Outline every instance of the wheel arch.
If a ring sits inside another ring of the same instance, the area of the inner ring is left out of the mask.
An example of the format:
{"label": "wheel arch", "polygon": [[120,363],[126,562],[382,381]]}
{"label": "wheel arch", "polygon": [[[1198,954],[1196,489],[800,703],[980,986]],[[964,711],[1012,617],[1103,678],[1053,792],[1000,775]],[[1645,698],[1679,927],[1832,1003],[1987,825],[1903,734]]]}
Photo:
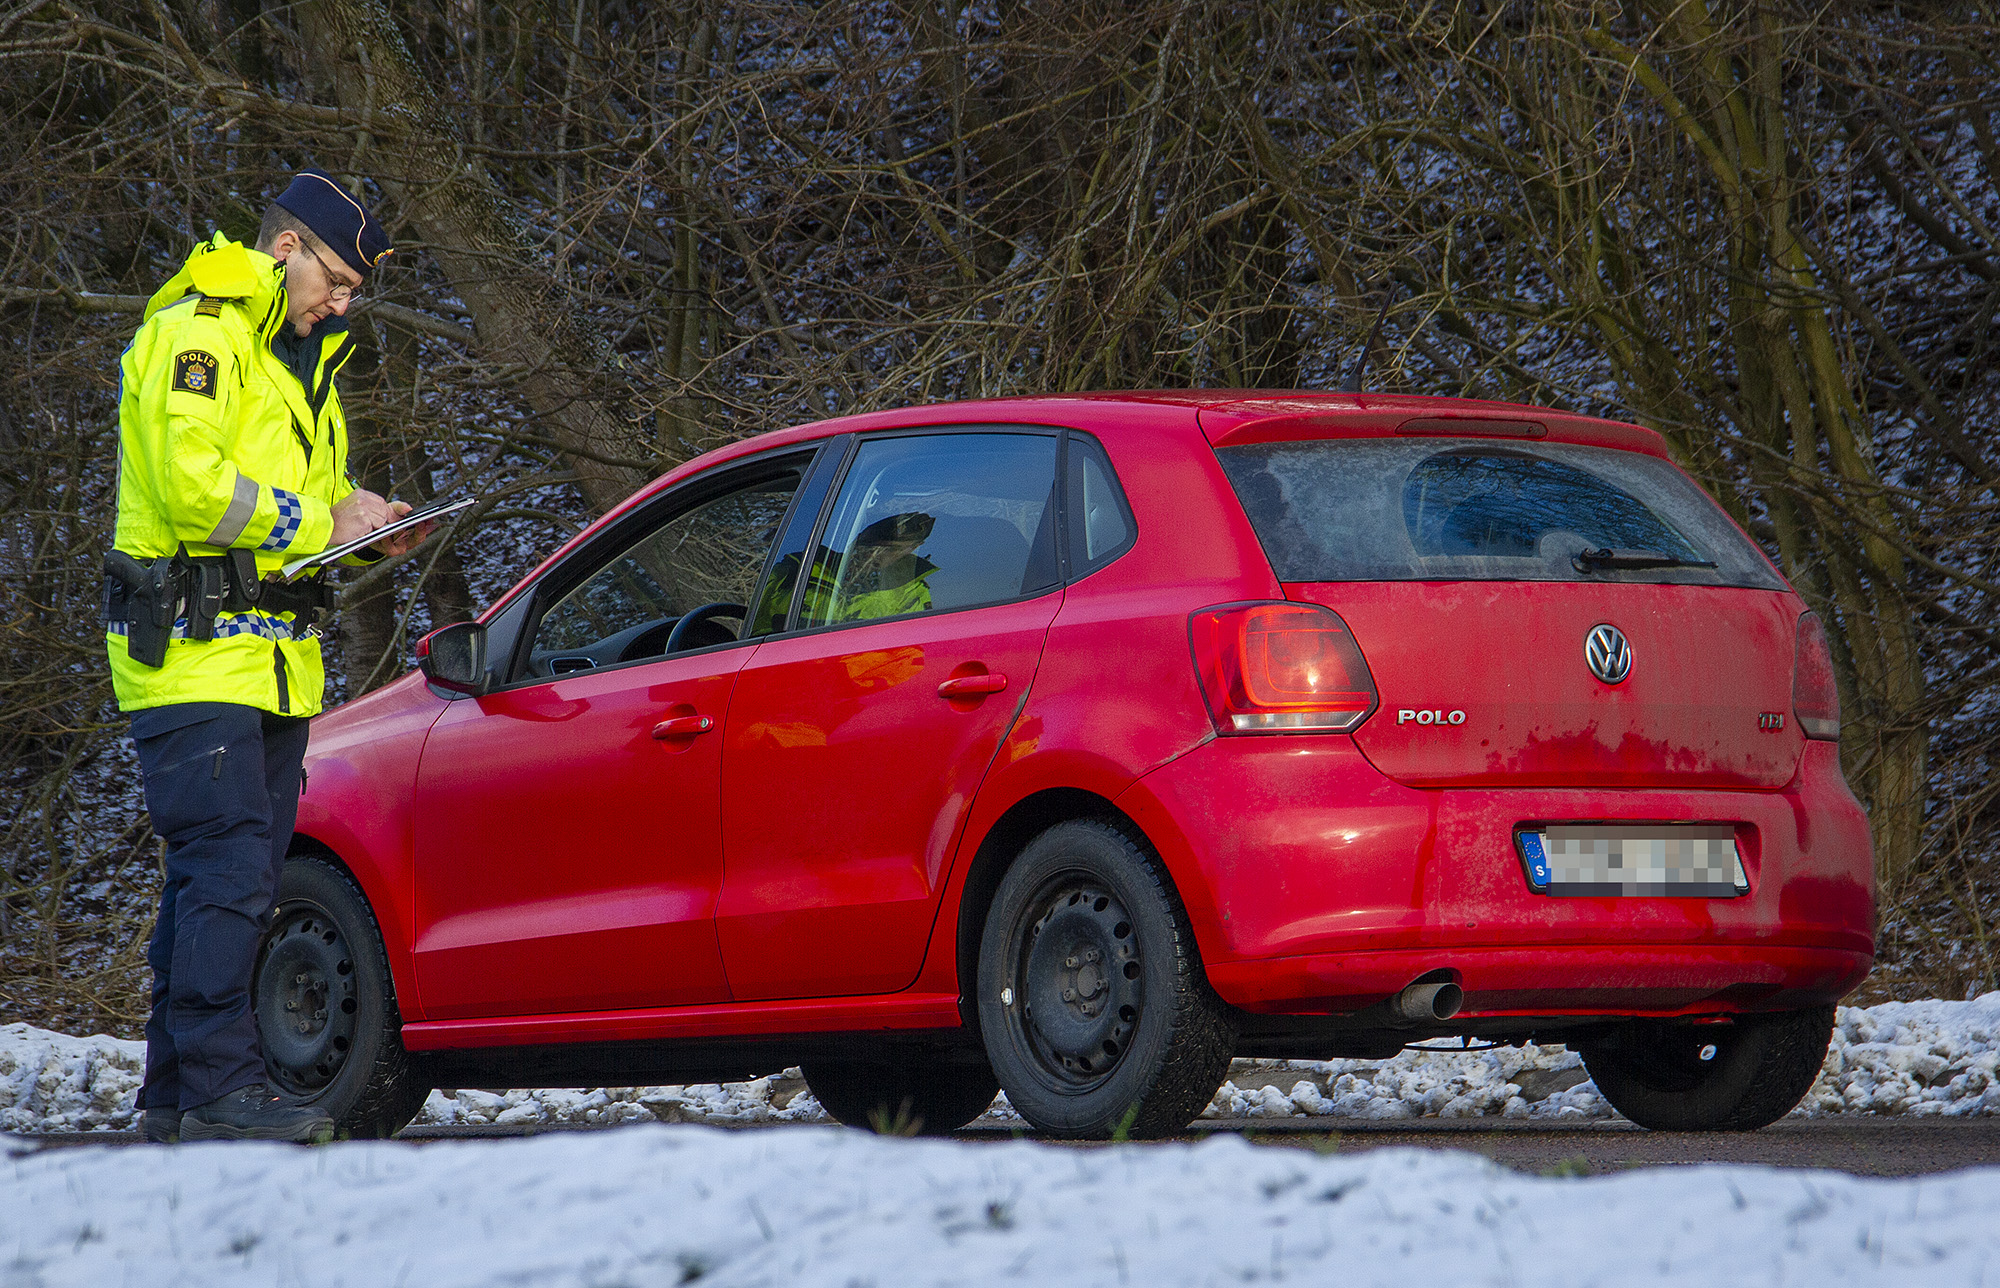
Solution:
{"label": "wheel arch", "polygon": [[[954,958],[959,984],[959,1008],[966,1030],[976,1038],[980,1033],[975,994],[980,940],[991,903],[1009,867],[1035,837],[1059,823],[1096,818],[1127,832],[1158,859],[1159,849],[1139,825],[1109,798],[1083,788],[1053,787],[1032,793],[1008,808],[982,836],[967,872],[958,903]],[[1175,885],[1171,872],[1165,875],[1170,885]]]}
{"label": "wheel arch", "polygon": [[400,933],[400,923],[396,918],[397,905],[386,890],[381,889],[378,874],[349,863],[334,847],[318,837],[302,831],[295,831],[286,858],[309,857],[327,864],[353,883],[383,939],[384,954],[389,965],[395,1005],[404,1022],[422,1018],[407,937]]}

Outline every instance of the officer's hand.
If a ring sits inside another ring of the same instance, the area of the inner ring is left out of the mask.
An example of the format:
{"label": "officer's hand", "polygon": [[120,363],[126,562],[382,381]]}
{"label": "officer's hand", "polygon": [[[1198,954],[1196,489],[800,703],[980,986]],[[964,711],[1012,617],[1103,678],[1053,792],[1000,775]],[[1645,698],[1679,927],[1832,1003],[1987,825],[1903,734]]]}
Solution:
{"label": "officer's hand", "polygon": [[[401,555],[416,547],[435,530],[436,521],[425,521],[413,527],[391,535],[375,543],[371,548],[389,556]],[[393,517],[400,517],[410,512],[413,507],[408,503],[400,501],[388,502]]]}
{"label": "officer's hand", "polygon": [[[396,513],[391,504],[378,495],[358,488],[332,507],[333,529],[329,544],[336,547],[364,537],[392,520]],[[410,508],[399,502],[404,512]]]}

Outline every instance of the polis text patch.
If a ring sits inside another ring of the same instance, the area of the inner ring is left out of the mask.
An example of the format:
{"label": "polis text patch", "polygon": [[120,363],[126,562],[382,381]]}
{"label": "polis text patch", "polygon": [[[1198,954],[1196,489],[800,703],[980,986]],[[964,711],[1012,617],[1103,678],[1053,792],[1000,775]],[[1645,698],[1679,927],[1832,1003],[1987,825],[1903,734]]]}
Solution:
{"label": "polis text patch", "polygon": [[212,355],[200,350],[186,350],[175,356],[172,389],[203,395],[212,399],[216,397],[218,362]]}

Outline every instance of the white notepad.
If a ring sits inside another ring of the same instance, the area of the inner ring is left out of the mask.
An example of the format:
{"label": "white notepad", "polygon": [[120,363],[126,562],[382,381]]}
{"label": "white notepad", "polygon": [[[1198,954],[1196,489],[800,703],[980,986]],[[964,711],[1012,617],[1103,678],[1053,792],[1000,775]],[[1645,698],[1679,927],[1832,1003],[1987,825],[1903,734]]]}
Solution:
{"label": "white notepad", "polygon": [[286,563],[280,570],[280,580],[290,583],[312,569],[326,565],[366,548],[387,537],[426,521],[433,521],[465,509],[473,504],[476,498],[468,497],[455,500],[434,502],[430,505],[416,509],[353,541]]}

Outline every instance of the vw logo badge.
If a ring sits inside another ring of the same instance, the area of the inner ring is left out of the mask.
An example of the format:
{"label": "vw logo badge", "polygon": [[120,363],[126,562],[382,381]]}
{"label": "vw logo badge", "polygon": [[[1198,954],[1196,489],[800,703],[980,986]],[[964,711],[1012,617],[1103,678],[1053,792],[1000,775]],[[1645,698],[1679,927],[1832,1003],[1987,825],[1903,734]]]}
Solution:
{"label": "vw logo badge", "polygon": [[1631,670],[1633,659],[1632,649],[1627,639],[1619,629],[1609,624],[1600,624],[1590,629],[1585,640],[1585,654],[1587,665],[1593,674],[1608,685],[1617,685],[1627,678]]}

